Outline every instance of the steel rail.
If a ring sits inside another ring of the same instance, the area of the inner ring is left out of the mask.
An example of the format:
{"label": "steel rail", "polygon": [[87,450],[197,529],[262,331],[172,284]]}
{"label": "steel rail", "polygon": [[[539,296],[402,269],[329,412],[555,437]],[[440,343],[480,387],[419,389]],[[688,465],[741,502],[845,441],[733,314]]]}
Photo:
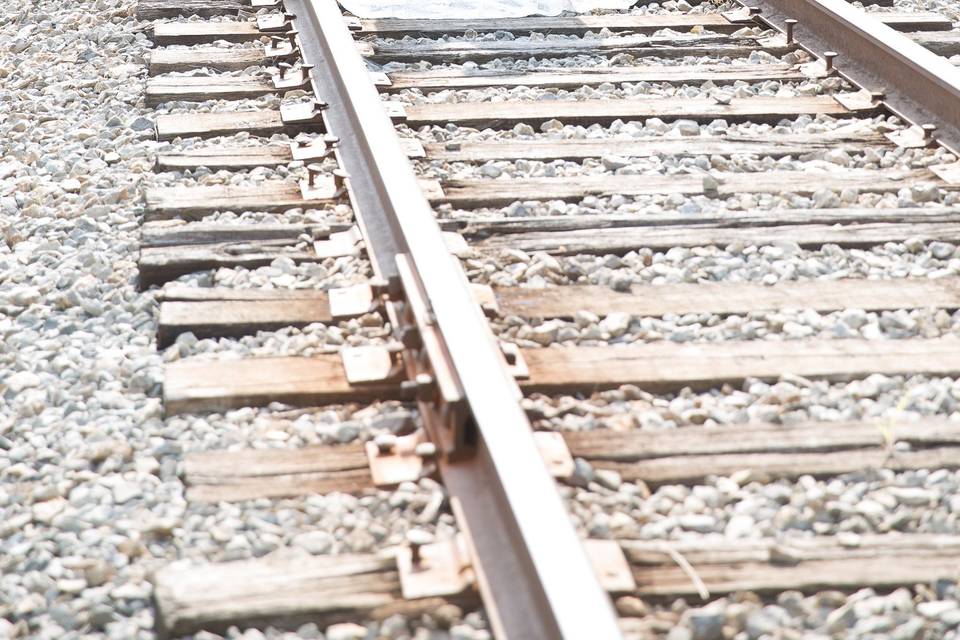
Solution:
{"label": "steel rail", "polygon": [[[541,640],[556,638],[615,640],[622,637],[610,598],[601,587],[532,436],[532,428],[519,402],[521,395],[486,320],[471,293],[460,265],[453,262],[432,212],[420,188],[337,5],[333,0],[285,0],[286,10],[294,15],[303,61],[313,66],[312,80],[317,97],[332,105],[323,115],[329,132],[341,138],[336,153],[342,167],[350,174],[348,192],[376,273],[389,282],[394,291],[412,284],[403,280],[397,261],[408,266],[430,309],[428,321],[438,339],[455,385],[462,389],[474,438],[469,455],[439,458],[440,471],[459,522],[469,537],[478,565],[478,583],[493,631],[498,638]],[[421,401],[421,413],[429,416],[431,408]]]}
{"label": "steel rail", "polygon": [[960,150],[960,71],[944,58],[930,51],[843,0],[739,0],[742,5],[757,6],[761,11],[761,19],[785,32],[786,19],[798,19],[795,31],[797,41],[811,52],[835,51],[840,54],[836,64],[850,80],[872,91],[884,93],[884,102],[892,111],[916,124],[934,124],[938,126],[936,139],[953,150]]}

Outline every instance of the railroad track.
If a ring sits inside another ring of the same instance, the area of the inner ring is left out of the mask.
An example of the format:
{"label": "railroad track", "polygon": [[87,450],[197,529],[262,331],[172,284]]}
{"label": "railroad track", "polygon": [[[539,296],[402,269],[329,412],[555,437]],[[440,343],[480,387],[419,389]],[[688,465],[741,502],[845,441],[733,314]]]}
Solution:
{"label": "railroad track", "polygon": [[[182,461],[188,503],[253,501],[410,487],[427,476],[442,481],[443,524],[386,553],[268,557],[240,562],[166,567],[155,576],[156,628],[169,636],[248,625],[333,624],[327,637],[366,637],[355,623],[483,608],[486,630],[500,638],[660,637],[676,626],[691,626],[696,638],[760,637],[778,627],[764,608],[731,620],[713,604],[694,609],[669,603],[751,591],[783,606],[792,593],[931,585],[957,574],[960,538],[905,516],[901,507],[933,500],[908,486],[919,474],[960,467],[960,435],[941,410],[917,421],[805,406],[811,396],[834,393],[869,398],[910,386],[910,377],[956,378],[960,354],[948,311],[960,308],[955,260],[958,166],[957,72],[935,54],[956,55],[960,41],[943,16],[882,13],[851,31],[848,6],[828,0],[800,2],[787,16],[778,2],[644,13],[486,21],[359,20],[320,0],[254,4],[141,0],[142,19],[238,14],[249,19],[156,22],[145,99],[156,107],[157,171],[174,177],[147,189],[139,266],[141,286],[160,286],[159,344],[170,349],[162,397],[167,415],[217,413],[270,405],[416,406],[416,419],[391,428],[346,432],[339,445],[193,452]],[[794,482],[822,496],[804,501],[788,536],[745,517],[727,520],[728,538],[707,538],[714,518],[685,514],[687,503],[750,501],[753,492]],[[336,340],[272,353],[268,339],[252,358],[221,358],[192,352],[199,339],[246,340],[259,333],[319,326],[336,328]],[[829,480],[852,477],[896,487],[874,512],[856,511]],[[318,276],[322,288],[258,287],[257,271]],[[835,634],[855,627],[844,615],[859,599],[841,600],[821,629]],[[912,269],[881,273],[889,254],[915,255]],[[932,633],[951,624],[931,614],[923,627]],[[950,600],[918,587],[907,599]]]}

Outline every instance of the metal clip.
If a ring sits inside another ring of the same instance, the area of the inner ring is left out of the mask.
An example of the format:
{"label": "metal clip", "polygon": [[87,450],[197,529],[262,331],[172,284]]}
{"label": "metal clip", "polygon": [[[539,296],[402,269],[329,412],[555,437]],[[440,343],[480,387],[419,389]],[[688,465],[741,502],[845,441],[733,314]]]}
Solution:
{"label": "metal clip", "polygon": [[278,90],[291,90],[305,88],[309,82],[311,65],[302,65],[294,70],[292,64],[287,62],[281,62],[277,64],[278,73],[270,75],[274,86]]}
{"label": "metal clip", "polygon": [[318,259],[333,257],[340,257],[360,254],[360,244],[362,241],[362,235],[357,226],[355,226],[346,231],[331,233],[327,240],[319,240],[314,243],[314,251]]}
{"label": "metal clip", "polygon": [[508,369],[515,379],[528,379],[530,374],[529,369],[518,346],[515,343],[501,342],[500,347],[508,368]]}
{"label": "metal clip", "polygon": [[613,540],[601,540],[592,539],[584,541],[584,548],[600,584],[603,589],[611,593],[626,593],[636,591],[637,586],[629,564],[619,543]]}
{"label": "metal clip", "polygon": [[935,144],[934,135],[936,128],[934,125],[927,125],[922,127],[918,126],[913,126],[909,128],[886,133],[885,137],[899,147],[904,148],[924,148]]}
{"label": "metal clip", "polygon": [[338,137],[328,134],[316,137],[295,138],[290,147],[292,159],[296,161],[310,161],[326,158],[336,147],[340,141]]}
{"label": "metal clip", "polygon": [[346,347],[340,350],[341,359],[347,381],[352,385],[358,385],[382,383],[398,379],[402,372],[402,363],[394,357],[394,350],[385,346],[374,345],[354,347]]}
{"label": "metal clip", "polygon": [[292,29],[292,20],[296,18],[296,14],[286,13],[271,13],[266,15],[258,16],[257,21],[258,30],[265,33],[276,32]]}
{"label": "metal clip", "polygon": [[470,287],[473,293],[473,296],[484,312],[489,317],[496,317],[500,315],[500,308],[496,296],[492,287],[484,284],[471,283]]}
{"label": "metal clip", "polygon": [[568,480],[573,476],[575,469],[575,462],[562,434],[558,432],[546,431],[535,431],[533,436],[541,455],[549,471],[554,478]]}
{"label": "metal clip", "polygon": [[723,12],[721,14],[730,24],[747,24],[755,22],[757,17],[761,14],[761,10],[757,7],[748,7],[746,6],[735,10]]}
{"label": "metal clip", "polygon": [[364,444],[372,479],[377,487],[394,486],[404,482],[415,482],[425,475],[430,466],[420,454],[423,448],[419,446],[427,442],[425,434],[421,429],[407,436],[394,436],[388,433]]}
{"label": "metal clip", "polygon": [[388,116],[394,123],[401,123],[407,121],[407,116],[404,105],[402,103],[393,101],[388,101],[383,103]]}
{"label": "metal clip", "polygon": [[323,128],[323,113],[330,105],[320,100],[314,99],[308,102],[286,103],[281,104],[280,109],[281,119],[284,124],[288,126],[302,126],[317,125]]}
{"label": "metal clip", "polygon": [[399,548],[397,555],[397,565],[400,578],[402,595],[406,599],[416,599],[433,597],[454,596],[473,588],[476,578],[471,562],[469,548],[461,533],[449,540],[427,544],[411,538],[409,546]]}
{"label": "metal clip", "polygon": [[952,186],[960,185],[960,162],[954,162],[954,163],[938,165],[929,167],[930,171],[946,183]]}
{"label": "metal clip", "polygon": [[299,50],[296,43],[296,39],[298,34],[297,30],[290,30],[281,35],[273,35],[270,37],[271,43],[264,48],[264,56],[268,61],[285,60],[290,60],[299,57]]}
{"label": "metal clip", "polygon": [[366,283],[346,287],[336,288],[328,290],[328,298],[331,317],[335,320],[361,316],[372,311],[377,307],[375,303],[377,299],[370,284]]}
{"label": "metal clip", "polygon": [[324,173],[323,165],[318,164],[311,164],[306,167],[308,174],[308,178],[300,180],[300,185],[301,197],[306,201],[329,200],[336,198],[338,194],[336,181],[332,175],[328,175]]}
{"label": "metal clip", "polygon": [[374,85],[378,87],[388,87],[392,86],[392,82],[387,74],[382,72],[370,72],[370,78]]}

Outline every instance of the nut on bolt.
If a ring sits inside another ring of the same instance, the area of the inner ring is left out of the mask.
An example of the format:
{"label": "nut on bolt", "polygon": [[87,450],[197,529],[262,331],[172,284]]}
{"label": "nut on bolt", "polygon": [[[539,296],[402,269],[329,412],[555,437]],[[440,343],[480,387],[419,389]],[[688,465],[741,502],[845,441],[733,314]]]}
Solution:
{"label": "nut on bolt", "polygon": [[334,184],[335,188],[338,193],[344,190],[346,186],[346,182],[350,176],[347,172],[341,169],[337,169],[333,172]]}

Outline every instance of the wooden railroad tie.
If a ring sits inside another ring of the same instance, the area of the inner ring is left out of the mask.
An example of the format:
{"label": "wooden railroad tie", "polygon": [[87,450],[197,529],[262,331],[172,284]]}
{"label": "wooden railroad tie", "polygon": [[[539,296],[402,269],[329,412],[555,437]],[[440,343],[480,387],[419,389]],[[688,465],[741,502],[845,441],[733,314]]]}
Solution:
{"label": "wooden railroad tie", "polygon": [[[471,30],[479,32],[506,31],[522,36],[532,32],[581,35],[589,31],[607,30],[613,32],[648,34],[665,29],[680,31],[703,29],[717,33],[731,33],[751,24],[750,20],[737,20],[722,14],[639,15],[612,14],[598,16],[513,18],[499,19],[372,19],[355,21],[360,34],[397,38],[405,35],[430,36],[463,33]],[[256,21],[240,22],[156,23],[152,31],[152,39],[155,45],[191,45],[208,43],[219,40],[234,42],[254,41],[272,32],[260,25],[271,25],[276,21],[271,17]],[[875,15],[891,28],[906,32],[929,31],[950,31],[952,23],[949,19],[934,13],[884,13]]]}
{"label": "wooden railroad tie", "polygon": [[[821,477],[883,469],[898,471],[931,468],[960,469],[960,429],[947,419],[932,418],[918,421],[813,422],[789,425],[753,424],[689,427],[655,431],[598,429],[581,432],[536,431],[543,454],[557,479],[570,482],[573,472],[572,458],[584,458],[593,468],[617,471],[622,479],[652,486],[681,483],[701,483],[712,477],[748,473],[751,480],[767,482],[806,475]],[[183,477],[189,502],[215,502],[286,498],[338,492],[360,494],[376,487],[391,487],[407,481],[415,481],[431,472],[430,460],[411,461],[395,466],[389,478],[377,472],[377,459],[368,450],[373,443],[288,449],[191,452],[185,456]],[[909,446],[905,451],[894,446],[898,443]]]}
{"label": "wooden railroad tie", "polygon": [[[689,314],[747,314],[788,309],[829,312],[852,308],[868,311],[937,308],[951,310],[960,309],[960,278],[912,278],[895,280],[848,280],[783,282],[770,286],[751,283],[717,283],[653,285],[635,285],[625,293],[594,285],[575,285],[546,288],[506,287],[491,288],[474,285],[478,301],[490,312],[503,317],[514,315],[527,318],[571,318],[583,309],[602,317],[618,312],[637,317],[658,317]],[[338,321],[331,312],[328,292],[312,290],[237,290],[222,288],[181,287],[161,289],[157,297],[161,301],[158,326],[158,341],[161,346],[169,345],[182,333],[190,332],[198,338],[237,337],[289,326],[296,327]],[[375,309],[372,305],[357,311],[361,313]]]}
{"label": "wooden railroad tie", "polygon": [[[441,228],[461,237],[448,236],[454,251],[464,256],[518,249],[529,252],[542,251],[556,255],[595,254],[622,254],[642,248],[664,251],[674,247],[725,246],[734,243],[749,245],[775,244],[788,239],[803,247],[818,247],[829,244],[851,247],[866,247],[918,237],[960,243],[960,224],[956,223],[956,208],[864,209],[755,211],[704,218],[693,224],[683,214],[651,214],[643,216],[573,216],[472,219],[467,222],[441,220]],[[143,230],[139,264],[141,286],[158,285],[187,273],[224,267],[257,268],[285,256],[299,262],[318,261],[327,257],[359,254],[357,243],[335,242],[318,250],[303,243],[304,233],[316,240],[330,239],[331,234],[351,228],[343,224],[324,227],[305,227],[301,225],[261,225],[198,223],[169,226],[163,223],[148,223]]]}
{"label": "wooden railroad tie", "polygon": [[[296,626],[308,620],[325,625],[345,620],[380,619],[396,614],[411,616],[432,611],[447,601],[471,608],[481,605],[474,582],[447,580],[448,594],[429,598],[405,599],[396,559],[382,555],[312,556],[291,551],[253,560],[218,563],[173,563],[154,574],[158,632],[164,637],[177,637],[202,630],[221,632],[230,626]],[[719,595],[743,591],[776,592],[795,590],[890,588],[930,583],[954,576],[960,568],[960,536],[928,534],[851,535],[841,541],[833,537],[744,540],[624,541],[616,543],[627,562],[635,588],[613,592],[649,598],[675,596],[698,598],[701,588],[675,560],[680,555],[691,565],[710,594]],[[627,618],[623,624],[642,627],[643,620]],[[445,563],[437,562],[442,574]]]}
{"label": "wooden railroad tie", "polygon": [[[632,384],[653,393],[669,393],[688,387],[699,390],[741,384],[747,379],[776,380],[786,373],[803,377],[836,380],[864,378],[872,374],[950,376],[960,375],[960,339],[946,338],[902,340],[809,339],[774,342],[763,340],[699,344],[654,343],[623,346],[520,349],[518,354],[527,369],[527,376],[517,382],[525,393],[563,394],[610,389]],[[164,402],[168,413],[220,411],[275,402],[298,406],[403,398],[399,383],[388,378],[351,385],[344,364],[349,352],[311,357],[273,357],[224,361],[189,359],[168,364],[165,371]]]}
{"label": "wooden railroad tie", "polygon": [[[219,0],[139,0],[137,5],[136,12],[138,20],[153,20],[181,16],[189,16],[193,15],[205,17],[238,15],[242,12],[253,12],[260,8],[275,6],[275,8],[280,4],[269,1],[233,0],[226,2]],[[862,4],[893,7],[893,0],[868,0]],[[400,21],[386,20],[375,21],[385,25],[392,25]],[[649,4],[645,1],[640,4]]]}

